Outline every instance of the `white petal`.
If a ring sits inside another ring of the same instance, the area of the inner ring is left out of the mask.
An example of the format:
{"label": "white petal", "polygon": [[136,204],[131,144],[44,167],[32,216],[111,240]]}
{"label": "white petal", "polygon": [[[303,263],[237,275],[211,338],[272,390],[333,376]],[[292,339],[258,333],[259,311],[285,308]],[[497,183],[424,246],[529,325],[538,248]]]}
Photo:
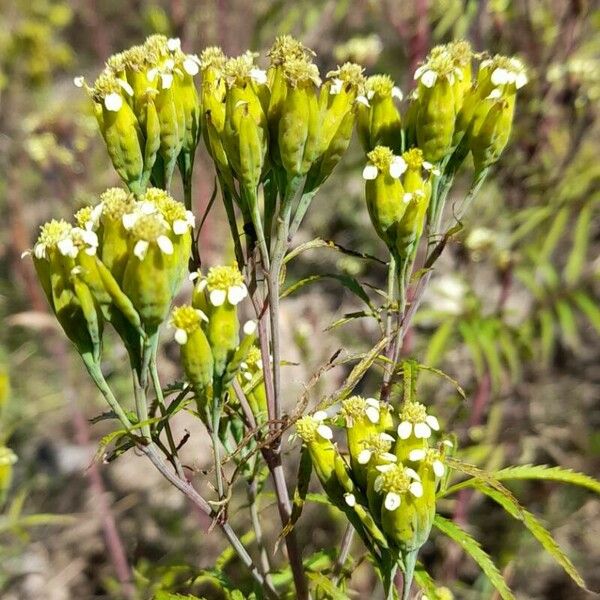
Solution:
{"label": "white petal", "polygon": [[122,79],[117,79],[118,84],[119,84],[124,91],[130,96],[134,96],[134,91],[130,84],[126,81]]}
{"label": "white petal", "polygon": [[265,70],[258,68],[254,68],[250,70],[250,75],[251,79],[257,83],[262,85],[267,83],[267,75]]}
{"label": "white petal", "polygon": [[379,493],[380,492],[383,481],[383,477],[379,476],[375,479],[374,484],[374,488],[375,492]]}
{"label": "white petal", "polygon": [[423,487],[421,483],[417,481],[410,483],[409,488],[410,492],[416,497],[418,498],[422,497],[423,493]]}
{"label": "white petal", "polygon": [[152,202],[147,201],[143,201],[143,202],[138,203],[137,208],[142,214],[147,215],[151,215],[157,212],[157,208],[155,204]]}
{"label": "white petal", "polygon": [[173,52],[180,49],[181,47],[181,42],[179,38],[169,38],[167,41],[167,48],[172,52]]}
{"label": "white petal", "polygon": [[426,87],[429,88],[433,87],[437,79],[437,72],[430,70],[426,70],[420,78],[421,83]]}
{"label": "white petal", "polygon": [[430,437],[432,432],[429,426],[425,423],[416,423],[414,429],[415,437],[421,439],[426,439]]}
{"label": "white petal", "polygon": [[34,246],[34,254],[37,259],[41,259],[46,258],[46,248],[45,244],[44,244],[39,243]]}
{"label": "white petal", "polygon": [[97,234],[93,231],[89,230],[81,230],[81,236],[84,242],[90,246],[97,247],[99,243]]}
{"label": "white petal", "polygon": [[198,309],[196,309],[196,313],[197,313],[200,319],[206,322],[209,322],[209,318],[207,316],[202,310]]}
{"label": "white petal", "polygon": [[349,507],[354,507],[356,504],[356,499],[354,495],[350,493],[344,494],[344,498],[346,503]]}
{"label": "white petal", "polygon": [[322,410],[318,411],[316,411],[313,416],[313,419],[320,422],[323,421],[328,418],[327,412]]}
{"label": "white petal", "polygon": [[440,478],[444,476],[445,472],[445,467],[443,463],[439,460],[434,460],[432,464],[433,470],[435,475]]}
{"label": "white petal", "polygon": [[24,258],[31,255],[32,253],[33,252],[29,249],[24,251],[21,253],[21,259],[25,259]]}
{"label": "white petal", "polygon": [[194,76],[198,74],[199,70],[199,66],[195,60],[188,56],[183,62],[183,68],[189,75]]}
{"label": "white petal", "polygon": [[419,461],[425,458],[427,452],[423,449],[414,449],[409,452],[409,453],[408,457],[410,461]]}
{"label": "white petal", "polygon": [[430,426],[429,427],[435,431],[439,431],[440,429],[439,421],[438,420],[435,416],[431,415],[427,415],[426,419],[426,423]]}
{"label": "white petal", "polygon": [[402,100],[403,98],[403,94],[401,90],[398,86],[394,86],[392,89],[392,97],[398,99],[398,100]]}
{"label": "white petal", "polygon": [[328,426],[323,424],[320,424],[317,429],[317,433],[323,438],[327,440],[331,440],[333,437],[333,433],[332,429]]}
{"label": "white petal", "polygon": [[510,74],[506,69],[502,68],[496,68],[492,73],[490,80],[491,80],[492,84],[496,86],[503,85],[509,82]]}
{"label": "white petal", "polygon": [[189,227],[189,226],[186,220],[178,219],[173,222],[172,228],[173,232],[177,235],[182,235],[188,231]]}
{"label": "white petal", "polygon": [[413,428],[411,423],[407,421],[404,421],[399,424],[397,429],[398,437],[403,440],[408,439],[412,432],[412,428]]}
{"label": "white petal", "polygon": [[339,94],[342,90],[343,83],[341,79],[337,78],[334,78],[331,83],[330,90],[330,94],[335,95]]}
{"label": "white petal", "polygon": [[85,80],[83,76],[78,76],[73,78],[73,83],[76,87],[81,88],[84,86]]}
{"label": "white petal", "polygon": [[175,65],[175,62],[171,57],[164,62],[164,67],[167,71],[171,71],[174,69]]}
{"label": "white petal", "polygon": [[366,107],[370,107],[370,104],[368,99],[364,95],[360,95],[356,97],[356,102],[365,106]]}
{"label": "white petal", "polygon": [[393,492],[389,492],[385,498],[384,505],[387,510],[391,512],[396,510],[400,506],[401,502],[401,496]]}
{"label": "white petal", "polygon": [[209,299],[211,304],[216,307],[223,305],[226,299],[227,294],[225,290],[216,289],[211,291],[209,295]]}
{"label": "white petal", "polygon": [[206,279],[202,279],[198,282],[197,286],[197,290],[200,292],[201,292],[207,287],[208,283]]}
{"label": "white petal", "polygon": [[174,251],[173,245],[170,239],[166,235],[162,235],[157,238],[157,244],[162,252],[168,255],[172,255]]}
{"label": "white petal", "polygon": [[139,260],[143,260],[146,255],[149,246],[149,242],[145,240],[138,240],[134,247],[133,253]]}
{"label": "white petal", "polygon": [[199,276],[200,278],[200,273],[197,272],[199,271],[195,271],[191,273],[190,273],[188,277],[188,280],[192,282],[194,282]]}
{"label": "white petal", "polygon": [[68,256],[72,258],[76,257],[78,253],[78,250],[74,244],[71,238],[66,238],[59,241],[57,245],[59,252],[64,256]]}
{"label": "white petal", "polygon": [[494,88],[486,98],[491,100],[498,99],[502,97],[502,92],[500,88]]}
{"label": "white petal", "polygon": [[404,204],[409,204],[413,197],[413,194],[408,192],[403,195],[402,200]]}
{"label": "white petal", "polygon": [[173,81],[173,75],[170,73],[162,73],[161,76],[161,81],[162,89],[170,89],[172,85]]}
{"label": "white petal", "polygon": [[528,76],[524,73],[519,73],[516,77],[515,84],[517,89],[519,89],[526,85],[528,81]]}
{"label": "white petal", "polygon": [[139,217],[136,213],[128,213],[123,215],[122,219],[122,223],[125,229],[127,230],[131,230],[135,224]]}
{"label": "white petal", "polygon": [[404,469],[405,473],[411,478],[417,480],[415,481],[420,481],[421,478],[415,470],[409,467],[408,467]]}
{"label": "white petal", "polygon": [[247,294],[245,286],[241,285],[242,286],[232,286],[228,289],[228,293],[227,295],[229,303],[235,306],[241,302],[245,298]]}
{"label": "white petal", "polygon": [[396,467],[395,466],[391,464],[386,464],[384,465],[378,465],[375,467],[377,471],[384,473],[389,471]]}
{"label": "white petal", "polygon": [[158,73],[158,69],[156,68],[153,68],[149,69],[146,75],[147,78],[149,82],[153,82],[156,77]]}
{"label": "white petal", "polygon": [[369,406],[371,406],[379,410],[380,404],[380,403],[377,399],[373,398],[367,398],[366,400],[365,398],[365,403]]}
{"label": "white petal", "polygon": [[108,111],[117,112],[119,111],[123,104],[123,100],[120,94],[114,92],[107,95],[104,99],[104,103],[105,107]]}
{"label": "white petal", "polygon": [[373,452],[367,449],[363,449],[359,454],[357,458],[357,462],[361,465],[363,465],[367,464],[370,460]]}
{"label": "white petal", "polygon": [[257,328],[257,322],[253,320],[247,320],[243,327],[243,333],[246,335],[252,335],[256,332]]}
{"label": "white petal", "polygon": [[195,228],[195,217],[194,213],[188,210],[187,212],[186,210],[186,221],[189,227],[191,228]]}
{"label": "white petal", "polygon": [[379,422],[379,414],[380,414],[378,409],[371,406],[370,406],[366,409],[365,413],[367,417],[371,423],[376,424]]}
{"label": "white petal", "polygon": [[381,432],[379,437],[381,441],[393,442],[395,441],[394,437],[387,433],[383,432]]}
{"label": "white petal", "polygon": [[251,381],[252,379],[252,374],[250,372],[246,372],[243,374],[244,378],[248,381]]}
{"label": "white petal", "polygon": [[407,165],[404,159],[399,156],[395,156],[390,165],[389,171],[391,178],[398,179],[407,169]]}
{"label": "white petal", "polygon": [[433,169],[433,165],[431,162],[427,161],[423,161],[422,166],[425,170],[429,171]]}
{"label": "white petal", "polygon": [[175,332],[174,337],[175,341],[180,345],[182,345],[186,344],[188,339],[188,335],[186,331],[183,329],[178,328]]}
{"label": "white petal", "polygon": [[388,452],[384,452],[379,455],[379,458],[388,462],[397,462],[397,456],[393,454]]}
{"label": "white petal", "polygon": [[453,442],[447,439],[442,441],[443,445],[444,445],[449,448],[453,448],[454,446]]}
{"label": "white petal", "polygon": [[422,65],[416,69],[414,75],[414,80],[416,80],[420,78],[427,68],[427,66],[426,65]]}
{"label": "white petal", "polygon": [[367,91],[367,99],[370,100],[374,97],[375,93],[375,91],[374,90],[371,90]]}
{"label": "white petal", "polygon": [[363,179],[368,180],[373,180],[377,178],[378,174],[378,170],[376,166],[372,164],[367,164],[364,168],[362,173]]}

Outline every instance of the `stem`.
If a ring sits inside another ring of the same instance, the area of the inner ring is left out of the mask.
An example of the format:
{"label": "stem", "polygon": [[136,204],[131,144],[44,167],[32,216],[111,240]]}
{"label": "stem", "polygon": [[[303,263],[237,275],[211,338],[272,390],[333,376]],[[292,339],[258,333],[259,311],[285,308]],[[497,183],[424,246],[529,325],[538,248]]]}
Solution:
{"label": "stem", "polygon": [[319,188],[317,188],[309,192],[302,194],[297,208],[289,229],[288,238],[288,242],[291,242],[297,232],[310,205]]}
{"label": "stem", "polygon": [[259,551],[261,571],[267,583],[271,581],[270,573],[271,567],[267,550],[264,541],[263,533],[258,511],[257,498],[257,480],[253,479],[249,484],[247,492],[248,493],[249,507],[253,529],[254,529],[256,541]]}
{"label": "stem", "polygon": [[221,385],[215,385],[215,393],[213,397],[211,421],[211,439],[213,447],[214,460],[216,477],[217,489],[219,500],[223,499],[225,495],[221,464],[219,431],[221,415]]}
{"label": "stem", "polygon": [[164,427],[170,452],[170,459],[177,473],[180,478],[185,478],[183,468],[178,456],[177,446],[175,443],[170,423],[167,417],[167,410],[158,372],[156,361],[158,335],[153,349],[152,358],[150,364],[150,375],[157,399],[161,414],[164,420]]}
{"label": "stem", "polygon": [[410,600],[410,595],[416,562],[418,551],[413,551],[406,554],[404,558],[404,567],[402,600]]}
{"label": "stem", "polygon": [[141,368],[138,374],[136,369],[132,368],[134,387],[134,393],[138,422],[142,424],[140,427],[142,436],[147,444],[151,442],[151,428],[148,422],[149,418],[147,405],[146,392],[148,381],[148,375],[153,349],[158,334],[156,332],[142,342],[142,355]]}
{"label": "stem", "polygon": [[341,578],[341,573],[350,551],[355,531],[352,525],[348,524],[344,533],[339,554],[333,568],[334,582],[336,586]]}

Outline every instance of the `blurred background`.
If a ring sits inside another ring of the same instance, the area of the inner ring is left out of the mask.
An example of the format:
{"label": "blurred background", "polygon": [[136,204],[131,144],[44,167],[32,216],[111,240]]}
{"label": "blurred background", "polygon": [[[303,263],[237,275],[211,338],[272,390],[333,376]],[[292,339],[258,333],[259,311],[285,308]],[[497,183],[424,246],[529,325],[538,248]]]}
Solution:
{"label": "blurred background", "polygon": [[[161,590],[219,598],[202,575],[226,544],[143,459],[132,454],[103,465],[101,439],[112,429],[105,421],[93,422],[105,408],[49,314],[30,262],[20,255],[33,244],[40,224],[52,217],[69,217],[75,208],[94,201],[107,186],[118,184],[85,95],[71,83],[76,74],[93,81],[108,56],[157,32],[180,37],[184,51],[199,53],[207,45],[221,45],[227,54],[268,49],[277,34],[290,32],[316,51],[322,73],[349,59],[361,63],[369,74],[388,72],[406,94],[412,87],[412,72],[433,45],[465,36],[477,50],[519,55],[529,67],[530,82],[520,93],[512,139],[434,275],[426,302],[408,337],[403,353],[444,371],[465,389],[465,401],[447,380],[425,373],[420,382],[421,401],[436,406],[439,415],[457,434],[467,459],[486,469],[532,462],[563,466],[600,477],[600,309],[598,304],[600,229],[600,6],[592,0],[279,0],[102,0],[0,0],[0,452],[18,457],[9,488],[0,482],[0,598],[11,600],[121,598],[119,582],[133,574],[141,598],[151,598]],[[286,360],[302,364],[285,371],[290,409],[305,381],[339,348],[365,349],[377,339],[377,328],[365,318],[346,323],[344,315],[362,310],[361,300],[327,277],[289,296],[283,303]],[[489,501],[464,493],[441,508],[467,526],[497,560],[519,599],[551,600],[591,598],[572,583],[520,526]],[[538,483],[512,487],[524,504],[543,519],[594,590],[600,590],[600,502],[580,488]],[[295,244],[319,236],[357,251],[385,257],[363,204],[362,153],[355,143],[316,200]],[[496,598],[477,568],[456,547],[434,537],[423,550],[423,559],[433,576],[462,600]],[[383,285],[385,274],[359,258],[317,249],[296,259],[287,273],[290,282],[312,273],[341,273],[367,290]],[[309,504],[297,529],[306,554],[338,546],[344,526],[337,514]],[[202,230],[202,262],[208,266],[231,259],[226,221],[217,205]],[[182,415],[178,435],[192,434],[183,452],[191,476],[198,478],[210,459],[199,425]],[[130,396],[122,348],[108,340],[105,369],[121,398]],[[208,159],[201,149],[196,172],[194,200],[199,214],[209,201],[215,183]],[[164,382],[178,377],[177,351],[166,338],[160,365]],[[360,598],[376,585],[369,565],[359,564],[351,582]],[[333,370],[313,390],[314,397],[337,384],[344,372]],[[469,169],[455,187],[454,201],[469,187]],[[245,516],[232,510],[234,526],[244,531]],[[372,395],[376,382],[365,380],[362,391]],[[278,533],[275,517],[269,533],[273,544]],[[274,513],[268,497],[261,509]]]}

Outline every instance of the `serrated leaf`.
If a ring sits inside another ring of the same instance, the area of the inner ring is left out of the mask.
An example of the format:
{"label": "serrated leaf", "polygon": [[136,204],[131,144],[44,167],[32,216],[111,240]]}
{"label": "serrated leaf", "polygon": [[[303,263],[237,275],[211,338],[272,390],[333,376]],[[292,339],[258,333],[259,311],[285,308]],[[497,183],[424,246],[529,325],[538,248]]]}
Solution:
{"label": "serrated leaf", "polygon": [[476,540],[455,523],[436,514],[434,521],[434,525],[443,533],[462,547],[465,552],[476,562],[488,578],[503,600],[515,600],[515,598],[505,581],[502,575],[490,557],[481,547],[477,540]]}
{"label": "serrated leaf", "polygon": [[564,270],[564,276],[565,280],[568,285],[574,285],[581,275],[586,258],[588,249],[591,225],[592,211],[592,202],[587,202],[581,210],[578,216],[573,236],[573,243],[571,251]]}
{"label": "serrated leaf", "polygon": [[567,483],[583,487],[600,495],[600,481],[597,480],[585,474],[570,470],[559,466],[551,467],[544,465],[522,465],[520,466],[512,466],[492,473],[493,477],[498,480],[538,480],[553,481]]}
{"label": "serrated leaf", "polygon": [[455,329],[455,320],[451,318],[444,321],[430,338],[424,363],[432,367],[436,366],[440,360]]}
{"label": "serrated leaf", "polygon": [[542,546],[555,560],[579,587],[586,589],[585,582],[573,564],[559,546],[550,533],[534,515],[525,509],[515,500],[514,501],[501,494],[496,490],[491,488],[483,482],[475,481],[473,487],[499,504],[507,512],[512,516],[523,523],[529,531]]}
{"label": "serrated leaf", "polygon": [[595,301],[582,291],[578,291],[572,294],[573,299],[580,309],[585,315],[596,331],[600,334],[600,309]]}

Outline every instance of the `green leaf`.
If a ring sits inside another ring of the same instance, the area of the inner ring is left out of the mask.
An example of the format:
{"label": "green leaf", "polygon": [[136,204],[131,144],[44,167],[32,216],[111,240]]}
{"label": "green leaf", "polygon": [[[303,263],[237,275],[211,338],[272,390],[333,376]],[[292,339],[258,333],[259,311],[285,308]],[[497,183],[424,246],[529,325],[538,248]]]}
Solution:
{"label": "green leaf", "polygon": [[564,232],[570,216],[570,211],[568,207],[563,207],[558,212],[550,228],[545,235],[540,255],[541,261],[545,262],[549,260],[553,253]]}
{"label": "green leaf", "polygon": [[513,338],[512,332],[506,326],[500,326],[498,333],[498,343],[509,369],[511,377],[511,381],[515,383],[521,380],[522,372],[521,360],[518,349]]}
{"label": "green leaf", "polygon": [[489,497],[499,504],[507,512],[512,516],[523,523],[529,531],[542,546],[556,561],[579,587],[586,589],[585,582],[573,564],[558,545],[551,534],[533,514],[523,508],[516,500],[512,500],[501,494],[496,490],[491,488],[483,482],[479,481],[475,481],[473,487]]}
{"label": "green leaf", "polygon": [[555,308],[558,318],[564,343],[572,350],[576,350],[579,345],[579,338],[576,320],[571,306],[564,300],[558,300],[555,305]]}
{"label": "green leaf", "polygon": [[538,316],[540,328],[540,334],[541,356],[542,360],[545,364],[549,363],[553,355],[555,342],[555,333],[554,318],[550,310],[544,309],[540,311]]}
{"label": "green leaf", "polygon": [[[237,557],[236,551],[232,546],[228,546],[217,558],[214,564],[214,567],[216,571],[220,572],[224,570],[230,561]],[[241,537],[241,541],[244,546],[246,546],[254,541],[255,537],[255,533],[252,529],[245,534]]]}
{"label": "green leaf", "polygon": [[348,600],[348,596],[343,591],[339,590],[333,582],[327,577],[321,573],[311,572],[307,572],[307,577],[314,583],[316,588],[318,588],[327,594],[327,600]]}
{"label": "green leaf", "polygon": [[71,515],[45,514],[41,513],[37,514],[28,515],[16,518],[0,517],[0,534],[13,530],[26,529],[32,527],[52,525],[70,525],[76,522],[76,518]]}
{"label": "green leaf", "polygon": [[595,301],[582,291],[578,291],[572,294],[573,299],[582,312],[583,312],[594,328],[600,335],[600,309]]}
{"label": "green leaf", "polygon": [[503,600],[515,600],[515,598],[505,581],[502,575],[490,557],[481,547],[477,541],[455,523],[436,514],[434,521],[434,525],[443,533],[462,547],[465,552],[477,563],[488,578]]}
{"label": "green leaf", "polygon": [[524,218],[523,222],[514,232],[511,237],[511,244],[513,245],[521,239],[525,237],[538,226],[544,222],[553,212],[553,207],[547,206],[542,207],[531,207],[533,208],[525,211],[519,211],[518,216]]}
{"label": "green leaf", "polygon": [[545,465],[523,465],[521,466],[512,466],[492,473],[493,477],[498,480],[539,480],[563,482],[583,487],[600,495],[600,481],[597,480],[587,475],[558,466],[552,467]]}
{"label": "green leaf", "polygon": [[451,318],[442,322],[442,323],[431,337],[427,348],[427,352],[424,360],[425,364],[433,367],[437,365],[442,356],[455,329],[455,320]]}
{"label": "green leaf", "polygon": [[430,600],[439,600],[439,596],[436,587],[435,582],[421,563],[417,563],[414,573],[414,580],[427,597]]}
{"label": "green leaf", "polygon": [[581,275],[587,254],[591,227],[592,209],[592,202],[587,202],[581,210],[578,216],[573,236],[573,245],[566,265],[564,271],[564,276],[565,280],[568,285],[574,285]]}
{"label": "green leaf", "polygon": [[475,328],[471,324],[466,321],[463,321],[458,324],[459,331],[470,353],[474,366],[475,372],[478,378],[482,377],[484,373],[484,359]]}
{"label": "green leaf", "polygon": [[374,316],[372,312],[362,311],[353,312],[344,314],[343,316],[332,323],[324,330],[326,331],[330,331],[340,326],[350,322],[354,320]]}
{"label": "green leaf", "polygon": [[501,384],[503,370],[498,347],[496,347],[497,329],[490,320],[481,321],[479,328],[479,344],[482,350],[490,375],[493,390],[498,391]]}
{"label": "green leaf", "polygon": [[385,265],[386,263],[380,259],[370,254],[357,252],[343,247],[336,243],[330,240],[325,240],[321,238],[316,238],[298,246],[289,252],[284,259],[285,264],[302,253],[308,250],[322,248],[332,249],[337,251],[354,257],[373,261]]}

